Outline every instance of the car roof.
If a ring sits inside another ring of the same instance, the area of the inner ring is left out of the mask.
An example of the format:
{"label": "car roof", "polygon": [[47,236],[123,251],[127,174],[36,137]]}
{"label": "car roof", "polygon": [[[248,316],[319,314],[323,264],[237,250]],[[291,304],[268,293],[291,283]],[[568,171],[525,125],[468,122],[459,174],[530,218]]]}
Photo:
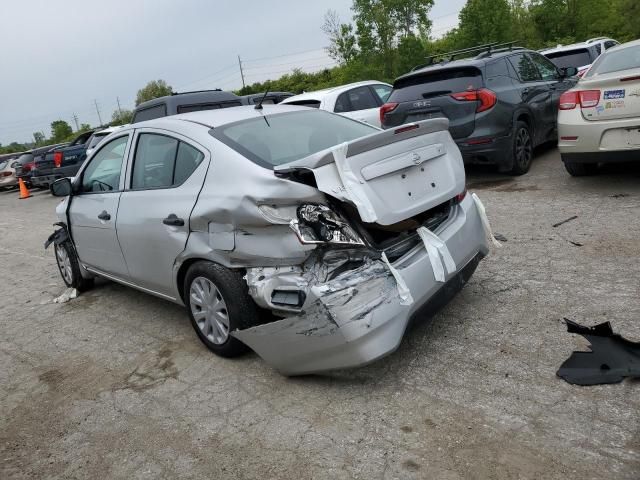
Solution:
{"label": "car roof", "polygon": [[[239,97],[243,102],[244,105],[252,105],[251,101],[256,98],[259,99],[265,95],[265,91],[260,93],[250,94]],[[290,97],[295,95],[290,92],[278,91],[268,91],[266,97],[266,98],[277,97]]]}
{"label": "car roof", "polygon": [[180,105],[232,101],[240,101],[240,97],[231,92],[216,90],[207,90],[205,91],[175,93],[171,95],[160,97],[143,102],[136,107],[136,111],[162,104],[166,104],[170,108],[176,108]]}
{"label": "car roof", "polygon": [[539,53],[546,54],[578,49],[582,49],[591,47],[596,45],[596,44],[608,41],[617,41],[610,38],[600,37],[598,38],[590,39],[586,41],[565,45],[559,44],[555,47],[552,47],[539,50]]}
{"label": "car roof", "polygon": [[258,118],[279,113],[285,113],[297,111],[311,111],[308,108],[294,105],[285,105],[281,103],[276,105],[268,104],[263,105],[262,110],[256,109],[254,105],[233,107],[221,109],[205,110],[163,117],[142,122],[130,126],[133,128],[143,128],[147,127],[158,128],[170,128],[179,125],[184,126],[184,122],[190,122],[194,124],[198,124],[208,128],[215,128],[235,122],[249,119]]}
{"label": "car roof", "polygon": [[321,100],[326,96],[333,94],[338,94],[344,91],[361,86],[381,84],[391,87],[392,86],[382,81],[370,80],[365,81],[355,82],[334,87],[307,92],[287,98],[281,103],[289,103],[293,101],[310,100]]}

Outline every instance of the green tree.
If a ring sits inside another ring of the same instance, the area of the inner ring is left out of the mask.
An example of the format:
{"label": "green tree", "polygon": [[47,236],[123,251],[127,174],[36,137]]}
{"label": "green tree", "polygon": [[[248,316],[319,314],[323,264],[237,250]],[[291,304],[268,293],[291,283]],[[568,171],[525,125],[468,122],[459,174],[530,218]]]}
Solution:
{"label": "green tree", "polygon": [[133,113],[131,110],[121,109],[116,109],[112,114],[112,120],[110,124],[111,126],[124,125],[130,123],[133,117]]}
{"label": "green tree", "polygon": [[357,54],[356,39],[354,34],[352,25],[342,23],[336,11],[330,9],[325,15],[322,31],[329,37],[330,44],[327,48],[328,55],[342,65],[354,59]]}
{"label": "green tree", "polygon": [[73,134],[73,130],[67,122],[62,120],[57,120],[51,123],[51,141],[54,143],[60,143]]}
{"label": "green tree", "polygon": [[46,140],[45,134],[42,132],[34,132],[33,135],[34,140],[36,148],[38,146],[44,145]]}
{"label": "green tree", "polygon": [[164,80],[155,80],[149,82],[142,89],[138,90],[136,98],[136,106],[146,101],[156,98],[173,94],[172,87],[167,84]]}
{"label": "green tree", "polygon": [[89,124],[83,123],[81,123],[78,132],[75,133],[79,134],[91,130],[92,128]]}
{"label": "green tree", "polygon": [[459,22],[457,34],[458,46],[462,48],[470,47],[492,42],[505,42],[510,41],[512,37],[511,28],[511,11],[510,6],[507,0],[468,0],[466,4],[459,13]]}

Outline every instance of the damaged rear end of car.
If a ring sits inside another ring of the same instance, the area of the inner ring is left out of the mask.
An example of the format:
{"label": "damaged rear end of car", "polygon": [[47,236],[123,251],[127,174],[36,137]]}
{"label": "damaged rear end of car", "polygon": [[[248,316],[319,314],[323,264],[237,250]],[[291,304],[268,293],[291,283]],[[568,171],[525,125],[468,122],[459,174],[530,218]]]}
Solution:
{"label": "damaged rear end of car", "polygon": [[[261,195],[245,195],[242,201],[255,209],[253,218],[243,224],[208,224],[208,232],[227,245],[228,258],[223,263],[245,267],[248,292],[259,307],[273,313],[268,322],[231,332],[232,336],[242,341],[283,374],[294,375],[365,365],[396,350],[410,319],[422,307],[441,296],[457,292],[473,273],[480,259],[488,253],[487,232],[477,200],[466,194],[464,169],[460,152],[449,134],[447,119],[436,119],[410,124],[386,131],[372,130],[368,135],[341,143],[328,141],[330,146],[295,161],[275,163],[273,148],[267,155],[268,139],[257,137],[240,142],[240,133],[228,133],[234,140],[227,141],[221,129],[211,134],[257,164],[266,158],[274,163],[261,181]],[[222,210],[233,210],[233,206],[219,206],[230,198],[219,195],[215,201]],[[266,128],[276,128],[275,115],[265,118]],[[195,207],[192,220],[207,216]],[[248,178],[254,170],[245,169]]]}

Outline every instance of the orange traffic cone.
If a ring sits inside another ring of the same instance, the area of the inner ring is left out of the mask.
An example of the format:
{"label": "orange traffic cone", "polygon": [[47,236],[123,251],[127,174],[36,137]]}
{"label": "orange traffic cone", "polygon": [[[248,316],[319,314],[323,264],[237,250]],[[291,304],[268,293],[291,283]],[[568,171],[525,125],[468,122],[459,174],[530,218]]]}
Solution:
{"label": "orange traffic cone", "polygon": [[19,199],[25,199],[31,197],[31,195],[28,189],[25,184],[21,178],[19,178],[19,183],[20,195]]}

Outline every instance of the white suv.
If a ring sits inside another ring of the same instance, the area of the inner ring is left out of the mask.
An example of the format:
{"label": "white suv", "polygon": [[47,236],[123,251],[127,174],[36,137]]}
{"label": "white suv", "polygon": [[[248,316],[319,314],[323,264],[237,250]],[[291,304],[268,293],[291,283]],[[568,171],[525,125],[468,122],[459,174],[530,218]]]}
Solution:
{"label": "white suv", "polygon": [[386,101],[392,89],[391,85],[376,81],[364,81],[331,88],[305,93],[287,98],[282,103],[317,108],[338,114],[376,126],[381,128],[379,109]]}
{"label": "white suv", "polygon": [[598,56],[610,48],[620,44],[615,40],[604,37],[598,37],[581,42],[569,45],[559,45],[554,48],[545,49],[539,51],[548,58],[559,68],[574,67],[578,69],[578,75],[581,76],[586,72]]}

